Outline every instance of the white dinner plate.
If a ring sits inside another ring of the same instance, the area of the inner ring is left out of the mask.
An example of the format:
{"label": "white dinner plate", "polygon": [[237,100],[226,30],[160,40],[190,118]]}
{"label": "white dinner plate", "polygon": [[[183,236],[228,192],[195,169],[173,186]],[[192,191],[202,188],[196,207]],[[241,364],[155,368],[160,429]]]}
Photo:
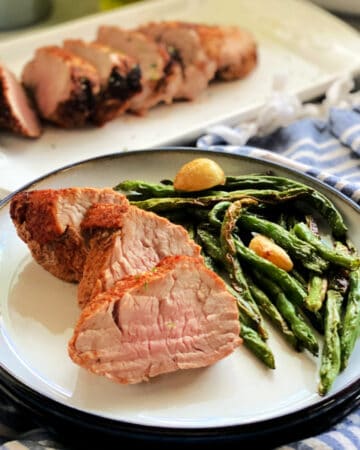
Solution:
{"label": "white dinner plate", "polygon": [[[316,421],[309,423],[313,415],[326,415],[327,426],[331,419],[331,410],[348,395],[360,393],[360,345],[356,347],[346,370],[338,376],[329,394],[324,399],[317,394],[319,360],[306,352],[298,353],[286,345],[280,335],[270,327],[270,344],[276,358],[276,370],[267,369],[243,346],[228,357],[208,368],[184,371],[158,377],[146,383],[124,386],[87,372],[73,363],[67,353],[67,345],[79,313],[76,298],[76,286],[62,281],[52,276],[33,261],[27,247],[18,237],[9,215],[9,198],[3,201],[0,211],[0,349],[0,379],[7,380],[9,387],[18,385],[29,390],[20,400],[27,403],[35,393],[39,398],[34,409],[48,408],[47,416],[65,407],[64,416],[69,420],[78,413],[91,414],[97,424],[102,423],[102,431],[117,427],[140,426],[144,435],[153,428],[190,433],[200,430],[209,434],[220,428],[227,430],[235,428],[237,436],[242,436],[245,427],[249,426],[260,435],[267,429],[271,431],[272,421],[280,421],[284,428],[294,427],[299,418],[306,423],[294,433],[312,433],[316,428]],[[317,181],[281,166],[254,158],[188,149],[172,149],[122,153],[79,163],[41,178],[25,189],[57,188],[75,186],[91,186],[96,187],[113,186],[125,179],[141,179],[153,182],[173,177],[182,164],[200,155],[209,155],[223,167],[227,175],[258,173],[270,170],[277,174],[298,180],[318,189],[327,195],[341,211],[349,228],[349,236],[360,249],[359,206]],[[53,402],[50,409],[47,405],[47,401]],[[341,414],[348,410],[343,405]],[[91,423],[87,417],[82,422]],[[278,436],[283,440],[287,434]]]}
{"label": "white dinner plate", "polygon": [[41,175],[69,163],[96,156],[130,149],[145,148],[166,145],[185,145],[203,133],[212,125],[219,123],[234,124],[249,118],[253,118],[272,93],[274,78],[280,75],[288,80],[287,88],[289,93],[297,93],[304,101],[323,94],[332,81],[340,76],[359,73],[360,65],[360,37],[355,30],[329,13],[312,3],[301,0],[148,0],[110,12],[99,14],[0,43],[0,60],[19,75],[26,62],[31,59],[36,48],[46,45],[59,44],[66,38],[94,39],[98,26],[102,24],[115,24],[125,27],[133,27],[152,20],[173,19],[208,23],[238,25],[252,31],[258,43],[259,61],[257,68],[244,80],[214,83],[194,101],[156,107],[145,117],[125,115],[100,128],[65,130],[46,126],[44,135],[38,140],[30,141],[6,134],[0,134],[0,188],[12,190]]}

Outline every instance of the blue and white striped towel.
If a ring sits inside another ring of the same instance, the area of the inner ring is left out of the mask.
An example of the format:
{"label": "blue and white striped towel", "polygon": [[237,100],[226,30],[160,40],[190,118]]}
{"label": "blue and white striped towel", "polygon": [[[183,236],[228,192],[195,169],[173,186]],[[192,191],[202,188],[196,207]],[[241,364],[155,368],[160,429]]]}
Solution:
{"label": "blue and white striped towel", "polygon": [[255,156],[267,160],[271,160],[302,171],[322,180],[347,195],[360,205],[360,106],[352,109],[331,108],[327,119],[304,118],[284,127],[278,129],[266,136],[250,138],[245,145],[236,145],[237,139],[237,134],[241,135],[241,126],[236,129],[223,126],[215,126],[212,132],[198,139],[197,146],[201,148],[211,148],[226,152]]}

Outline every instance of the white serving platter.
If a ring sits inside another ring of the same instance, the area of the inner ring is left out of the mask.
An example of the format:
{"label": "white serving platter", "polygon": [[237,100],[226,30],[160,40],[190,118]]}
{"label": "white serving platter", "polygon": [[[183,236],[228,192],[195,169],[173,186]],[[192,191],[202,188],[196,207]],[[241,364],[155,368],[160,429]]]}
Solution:
{"label": "white serving platter", "polygon": [[34,142],[4,133],[0,134],[0,188],[12,191],[27,182],[49,171],[79,160],[118,151],[166,145],[185,144],[195,139],[213,125],[219,123],[234,124],[253,117],[271,94],[274,78],[280,74],[288,79],[288,92],[297,94],[303,100],[308,100],[322,94],[335,78],[360,72],[360,37],[354,29],[314,4],[300,0],[268,0],[264,1],[242,0],[156,0],[142,2],[110,12],[98,14],[41,31],[23,35],[0,44],[0,61],[19,75],[25,63],[30,60],[36,48],[46,45],[59,44],[66,38],[80,38],[92,41],[100,24],[117,24],[124,27],[133,27],[151,20],[176,19],[199,22],[242,26],[253,32],[258,43],[259,63],[255,71],[246,79],[234,82],[213,84],[196,101],[156,107],[145,117],[123,116],[100,128],[65,130],[47,126],[42,137]]}

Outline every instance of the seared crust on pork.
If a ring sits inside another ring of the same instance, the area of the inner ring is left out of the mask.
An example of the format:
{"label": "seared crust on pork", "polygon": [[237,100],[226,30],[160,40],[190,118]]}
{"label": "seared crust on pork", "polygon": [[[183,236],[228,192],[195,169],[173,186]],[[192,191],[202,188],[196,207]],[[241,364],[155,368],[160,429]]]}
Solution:
{"label": "seared crust on pork", "polygon": [[88,250],[80,229],[81,223],[88,209],[95,203],[116,203],[123,212],[127,210],[129,204],[125,196],[109,188],[100,189],[92,188],[69,188],[56,190],[50,189],[17,193],[11,201],[10,214],[19,236],[28,246],[35,260],[48,271],[57,277],[66,281],[77,282],[81,279]]}
{"label": "seared crust on pork", "polygon": [[189,369],[209,366],[233,352],[241,344],[237,304],[235,298],[228,292],[222,279],[206,267],[201,259],[185,256],[165,257],[154,270],[119,281],[110,289],[94,298],[81,313],[68,347],[69,355],[74,362],[89,371],[123,384],[132,384],[141,382],[162,374],[173,372],[180,369]]}

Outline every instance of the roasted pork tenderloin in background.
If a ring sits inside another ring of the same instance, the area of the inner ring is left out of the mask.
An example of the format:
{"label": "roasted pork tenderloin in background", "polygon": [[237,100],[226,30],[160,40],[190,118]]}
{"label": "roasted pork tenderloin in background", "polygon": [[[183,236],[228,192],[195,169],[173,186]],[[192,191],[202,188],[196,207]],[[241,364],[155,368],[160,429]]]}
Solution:
{"label": "roasted pork tenderloin in background", "polygon": [[140,66],[142,77],[141,81],[142,85],[142,92],[134,97],[131,101],[129,109],[133,112],[140,114],[144,114],[149,109],[162,102],[170,104],[179,88],[182,80],[180,66],[163,45],[159,45],[150,37],[138,31],[127,30],[114,26],[100,26],[98,30],[97,41],[124,53],[134,58]]}
{"label": "roasted pork tenderloin in background", "polygon": [[23,68],[22,81],[36,103],[39,114],[45,119],[62,127],[69,128],[82,126],[86,124],[93,112],[96,98],[100,91],[100,77],[94,66],[65,49],[56,46],[40,47],[36,52],[34,58]]}
{"label": "roasted pork tenderloin in background", "polygon": [[118,280],[130,275],[134,275],[151,270],[166,256],[187,255],[201,259],[200,248],[194,241],[190,239],[185,229],[153,213],[142,210],[134,206],[129,206],[125,213],[119,212],[119,206],[114,204],[94,205],[88,211],[81,224],[82,233],[89,244],[89,252],[86,260],[82,278],[78,288],[78,303],[82,308],[98,294],[110,288]]}
{"label": "roasted pork tenderloin in background", "polygon": [[32,138],[36,138],[40,136],[42,129],[38,118],[23,87],[12,72],[2,65],[0,65],[0,128],[6,129],[22,136]]}
{"label": "roasted pork tenderloin in background", "polygon": [[80,229],[80,225],[88,209],[95,203],[116,203],[123,213],[130,206],[125,196],[116,192],[110,188],[99,189],[93,188],[68,188],[57,190],[51,189],[23,192],[16,194],[12,199],[10,207],[10,214],[19,236],[28,246],[35,260],[44,268],[55,276],[63,280],[71,282],[77,282],[81,279],[88,250]]}
{"label": "roasted pork tenderloin in background", "polygon": [[246,30],[233,26],[215,26],[183,22],[173,22],[180,27],[190,28],[196,32],[200,39],[201,45],[208,57],[216,63],[216,69],[215,78],[220,80],[229,81],[243,78],[251,72],[255,67],[257,63],[257,48],[255,40],[251,33]]}
{"label": "roasted pork tenderloin in background", "polygon": [[93,114],[92,119],[97,125],[101,125],[110,120],[120,115],[128,109],[130,104],[130,99],[142,90],[140,67],[133,58],[99,43],[87,42],[80,40],[64,40],[64,48],[87,61],[95,67],[100,77],[101,91],[96,102]]}
{"label": "roasted pork tenderloin in background", "polygon": [[233,352],[241,344],[237,304],[235,298],[228,292],[222,279],[204,265],[201,259],[184,256],[164,258],[154,270],[141,275],[129,277],[116,283],[112,288],[96,297],[81,313],[68,348],[70,356],[74,362],[89,371],[123,384],[133,384],[148,380],[153,377],[178,370],[205,367],[215,363]]}
{"label": "roasted pork tenderloin in background", "polygon": [[214,60],[207,55],[204,47],[197,31],[185,25],[181,22],[169,22],[153,22],[143,26],[139,27],[139,31],[151,37],[157,42],[166,46],[167,50],[174,55],[180,63],[182,70],[182,81],[173,98],[182,99],[193,100],[207,88],[210,81],[214,78],[216,70],[216,64]]}
{"label": "roasted pork tenderloin in background", "polygon": [[183,83],[175,98],[193,99],[208,87],[209,82],[215,78],[228,81],[243,78],[253,70],[257,62],[257,50],[255,41],[250,33],[237,27],[226,27],[205,25],[176,21],[169,21],[165,22],[152,22],[139,28],[141,32],[153,37],[156,41],[165,44],[168,50],[174,52],[181,63],[183,71]]}

